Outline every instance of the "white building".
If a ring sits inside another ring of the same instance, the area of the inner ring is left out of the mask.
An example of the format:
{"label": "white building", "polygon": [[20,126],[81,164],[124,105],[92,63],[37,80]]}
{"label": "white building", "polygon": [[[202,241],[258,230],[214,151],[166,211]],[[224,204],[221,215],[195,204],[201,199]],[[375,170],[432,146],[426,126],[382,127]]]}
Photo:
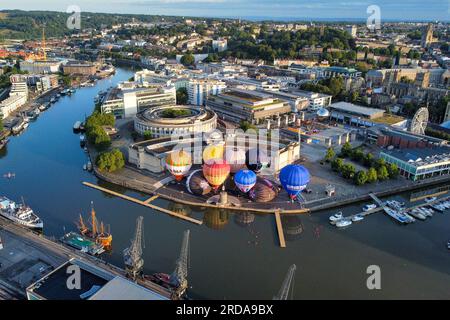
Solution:
{"label": "white building", "polygon": [[218,52],[222,52],[227,50],[227,39],[216,39],[218,40],[213,40],[212,43],[213,50]]}
{"label": "white building", "polygon": [[317,110],[324,107],[328,107],[331,103],[332,101],[332,97],[333,96],[324,94],[307,91],[292,89],[288,90],[294,94],[300,97],[304,97],[308,99],[309,102],[308,107],[312,110]]}
{"label": "white building", "polygon": [[20,70],[23,71],[28,71],[29,74],[41,74],[58,73],[61,65],[63,63],[60,61],[21,61],[20,64]]}
{"label": "white building", "polygon": [[349,26],[346,26],[346,29],[345,29],[348,34],[354,38],[357,36],[357,26],[353,25]]}
{"label": "white building", "polygon": [[227,87],[225,83],[221,81],[209,79],[193,79],[188,82],[187,87],[188,99],[188,103],[192,105],[202,106],[206,104],[206,99],[211,95],[216,95],[222,92]]}
{"label": "white building", "polygon": [[23,95],[10,95],[10,97],[0,102],[0,119],[3,119],[7,117],[13,112],[22,106],[27,102],[27,96]]}

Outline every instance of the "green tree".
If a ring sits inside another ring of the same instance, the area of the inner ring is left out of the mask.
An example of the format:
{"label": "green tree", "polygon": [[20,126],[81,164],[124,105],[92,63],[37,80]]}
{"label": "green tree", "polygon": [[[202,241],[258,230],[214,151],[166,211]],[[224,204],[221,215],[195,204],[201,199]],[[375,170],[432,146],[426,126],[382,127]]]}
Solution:
{"label": "green tree", "polygon": [[149,140],[152,139],[152,133],[149,131],[145,131],[143,134],[143,136],[145,140]]}
{"label": "green tree", "polygon": [[341,171],[343,177],[347,179],[351,179],[354,177],[356,170],[354,165],[349,163],[347,163],[343,165]]}
{"label": "green tree", "polygon": [[355,184],[359,186],[363,185],[368,182],[368,177],[366,171],[362,170],[356,173],[354,178]]}
{"label": "green tree", "polygon": [[335,156],[335,152],[333,148],[331,147],[330,146],[327,150],[324,160],[327,162],[330,162]]}
{"label": "green tree", "polygon": [[189,53],[184,55],[183,55],[180,61],[184,66],[193,66],[195,63],[195,58],[193,54]]}
{"label": "green tree", "polygon": [[364,165],[368,167],[371,167],[373,163],[374,159],[374,158],[373,154],[369,153],[368,152],[365,156],[363,162],[364,160]]}
{"label": "green tree", "polygon": [[176,103],[179,105],[184,105],[188,103],[188,94],[186,88],[179,88],[176,93]]}
{"label": "green tree", "polygon": [[383,159],[381,158],[377,160],[375,164],[375,166],[378,170],[381,166],[382,167],[386,166],[386,161]]}
{"label": "green tree", "polygon": [[342,157],[346,158],[350,156],[351,156],[353,150],[351,144],[349,142],[345,142],[341,149],[341,153]]}
{"label": "green tree", "polygon": [[362,149],[360,148],[355,148],[357,149],[353,149],[351,155],[352,160],[357,161],[362,161],[364,158],[364,153]]}
{"label": "green tree", "polygon": [[258,132],[258,128],[254,125],[247,121],[244,120],[240,122],[240,129],[241,129],[245,132],[249,130],[249,129],[254,130],[257,132]]}
{"label": "green tree", "polygon": [[399,169],[397,165],[392,163],[393,164],[389,164],[386,166],[389,174],[389,178],[394,179],[398,177],[399,173]]}
{"label": "green tree", "polygon": [[96,163],[98,167],[101,171],[113,172],[118,170],[124,167],[125,163],[125,159],[123,153],[118,149],[113,149],[112,151],[108,152],[101,153],[97,158]]}
{"label": "green tree", "polygon": [[378,179],[378,177],[376,169],[372,167],[367,172],[367,182],[369,183],[373,183],[377,181]]}
{"label": "green tree", "polygon": [[3,121],[0,117],[0,135],[3,131],[4,129],[3,122]]}
{"label": "green tree", "polygon": [[379,180],[383,181],[388,179],[389,178],[389,174],[387,169],[385,165],[381,166],[377,169],[377,175]]}
{"label": "green tree", "polygon": [[331,165],[332,170],[336,172],[341,172],[341,170],[344,164],[344,162],[342,158],[334,158],[336,159],[332,160]]}

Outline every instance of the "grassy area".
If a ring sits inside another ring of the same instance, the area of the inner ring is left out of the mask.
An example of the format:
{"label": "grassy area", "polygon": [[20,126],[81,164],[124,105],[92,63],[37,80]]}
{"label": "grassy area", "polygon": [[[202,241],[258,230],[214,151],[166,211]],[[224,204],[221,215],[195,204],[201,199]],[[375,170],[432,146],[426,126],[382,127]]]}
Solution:
{"label": "grassy area", "polygon": [[402,121],[406,119],[400,116],[385,114],[384,116],[379,118],[374,119],[370,120],[375,123],[378,123],[392,125]]}

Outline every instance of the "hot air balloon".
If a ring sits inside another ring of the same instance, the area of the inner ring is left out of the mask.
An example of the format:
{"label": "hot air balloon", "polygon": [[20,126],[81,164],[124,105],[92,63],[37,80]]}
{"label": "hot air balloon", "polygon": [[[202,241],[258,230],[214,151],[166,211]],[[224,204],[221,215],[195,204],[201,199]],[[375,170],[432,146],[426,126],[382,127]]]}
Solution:
{"label": "hot air balloon", "polygon": [[239,148],[234,147],[230,148],[227,147],[225,153],[225,158],[226,162],[230,164],[231,168],[231,173],[235,173],[244,168],[245,168],[246,164],[246,154],[244,150]]}
{"label": "hot air balloon", "polygon": [[215,191],[223,184],[229,175],[230,171],[230,165],[223,160],[216,159],[209,161],[203,165],[203,174],[206,179]]}
{"label": "hot air balloon", "polygon": [[222,160],[224,157],[224,146],[220,144],[218,145],[209,145],[204,149],[203,154],[203,159],[204,163],[219,159]]}
{"label": "hot air balloon", "polygon": [[200,169],[193,171],[188,177],[186,181],[186,185],[188,192],[195,195],[202,196],[209,194],[212,190],[212,189],[207,180],[203,177],[202,171],[203,170]]}
{"label": "hot air balloon", "polygon": [[310,175],[308,170],[304,166],[298,165],[288,165],[281,170],[279,177],[281,183],[283,187],[287,192],[292,199],[295,199],[299,193],[305,189],[310,180]]}
{"label": "hot air balloon", "polygon": [[240,170],[235,174],[234,179],[236,185],[243,193],[247,193],[255,185],[257,178],[256,174],[252,171],[248,170]]}
{"label": "hot air balloon", "polygon": [[191,155],[187,152],[183,150],[175,151],[168,154],[166,158],[166,167],[171,174],[175,177],[177,181],[181,181],[183,178],[189,171],[192,165]]}
{"label": "hot air balloon", "polygon": [[270,167],[270,159],[267,154],[267,153],[260,149],[253,148],[255,149],[251,149],[246,152],[246,165],[248,169],[253,171],[257,173],[261,172],[262,169]]}
{"label": "hot air balloon", "polygon": [[256,185],[250,190],[249,195],[250,199],[256,202],[262,203],[267,202],[269,202],[276,198],[278,194],[278,188],[274,186],[271,182],[265,179],[259,178],[258,177]]}

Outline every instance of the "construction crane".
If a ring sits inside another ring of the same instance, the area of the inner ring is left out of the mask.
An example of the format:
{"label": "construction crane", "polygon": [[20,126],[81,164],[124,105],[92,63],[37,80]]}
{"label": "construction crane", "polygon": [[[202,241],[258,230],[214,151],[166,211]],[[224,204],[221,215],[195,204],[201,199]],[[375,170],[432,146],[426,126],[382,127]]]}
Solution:
{"label": "construction crane", "polygon": [[46,45],[45,34],[45,23],[42,30],[42,45],[43,57],[43,61],[47,61]]}
{"label": "construction crane", "polygon": [[[294,277],[296,269],[296,265],[294,264],[292,265],[291,265],[283,282],[282,286],[279,291],[277,296],[274,297],[273,300],[288,300],[291,287],[291,285],[293,282]],[[293,291],[293,285],[292,287],[292,293]]]}
{"label": "construction crane", "polygon": [[180,254],[180,255],[176,263],[176,267],[174,271],[170,277],[170,282],[176,289],[174,293],[177,297],[181,297],[186,290],[188,285],[187,278],[189,259],[189,244],[190,230],[185,230],[184,234]]}
{"label": "construction crane", "polygon": [[142,271],[144,265],[144,261],[142,255],[144,245],[143,238],[143,217],[139,216],[136,221],[136,229],[134,238],[131,243],[130,247],[125,249],[123,253],[124,257],[124,261],[127,273],[129,277],[135,280]]}

